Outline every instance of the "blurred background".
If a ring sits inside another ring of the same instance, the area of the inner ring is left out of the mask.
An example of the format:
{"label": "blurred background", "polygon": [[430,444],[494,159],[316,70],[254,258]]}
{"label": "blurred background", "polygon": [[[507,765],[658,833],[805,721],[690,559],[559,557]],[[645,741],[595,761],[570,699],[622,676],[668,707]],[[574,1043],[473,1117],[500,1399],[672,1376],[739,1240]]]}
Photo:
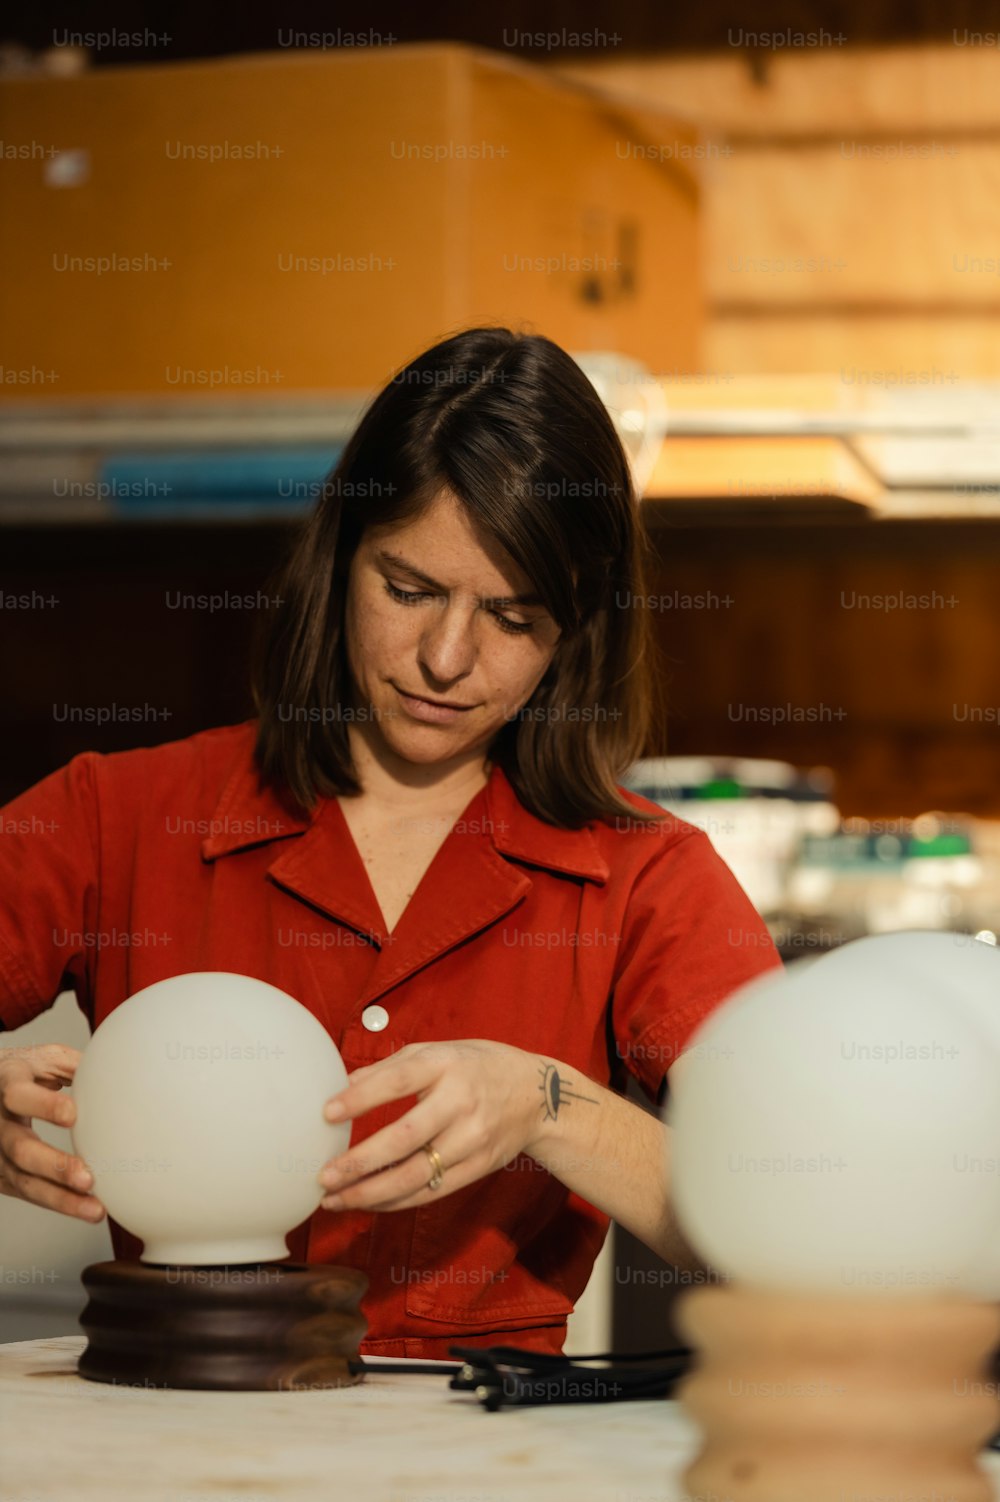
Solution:
{"label": "blurred background", "polygon": [[[1000,921],[1000,20],[988,4],[759,4],[742,20],[712,2],[679,10],[627,0],[581,21],[572,6],[545,2],[490,11],[455,5],[300,7],[290,19],[208,14],[192,5],[48,8],[8,21],[0,51],[0,209],[10,230],[0,244],[0,640],[0,803],[85,749],[108,751],[173,739],[250,715],[245,656],[267,577],[370,394],[425,346],[460,327],[499,322],[552,337],[577,357],[605,398],[632,456],[657,554],[649,596],[661,649],[669,714],[629,782],[706,829],[762,913],[787,960],[887,929],[945,927],[994,943]],[[77,1316],[80,1265],[111,1254],[107,1234],[5,1200],[0,1256],[0,1340],[67,1332]],[[644,1249],[619,1233],[607,1249],[577,1321],[574,1348],[658,1346],[673,1289]],[[69,998],[4,1042],[86,1041],[84,1019]]]}

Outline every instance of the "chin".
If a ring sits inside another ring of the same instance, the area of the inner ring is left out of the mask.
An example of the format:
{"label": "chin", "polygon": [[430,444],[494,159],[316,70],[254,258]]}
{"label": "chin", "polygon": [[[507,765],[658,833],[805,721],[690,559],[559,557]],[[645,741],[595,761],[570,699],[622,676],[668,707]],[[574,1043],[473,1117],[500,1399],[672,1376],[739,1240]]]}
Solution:
{"label": "chin", "polygon": [[449,759],[459,754],[466,749],[465,744],[436,731],[435,727],[428,727],[428,733],[402,736],[395,738],[386,738],[387,744],[393,753],[405,760],[417,764],[431,764]]}

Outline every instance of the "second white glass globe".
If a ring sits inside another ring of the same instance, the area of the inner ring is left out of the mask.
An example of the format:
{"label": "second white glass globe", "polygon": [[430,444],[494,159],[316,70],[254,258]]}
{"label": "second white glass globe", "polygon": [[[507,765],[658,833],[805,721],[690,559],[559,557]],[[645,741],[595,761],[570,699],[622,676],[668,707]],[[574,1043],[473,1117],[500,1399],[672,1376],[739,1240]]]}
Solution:
{"label": "second white glass globe", "polygon": [[719,1271],[759,1287],[850,1295],[970,1293],[978,1297],[1000,1298],[1000,1189],[994,1167],[1000,1150],[1000,1036],[983,999],[984,970],[994,958],[946,941],[935,946],[884,935],[750,982],[706,1021],[695,1036],[669,1112],[673,1181],[679,1220],[692,1243]]}

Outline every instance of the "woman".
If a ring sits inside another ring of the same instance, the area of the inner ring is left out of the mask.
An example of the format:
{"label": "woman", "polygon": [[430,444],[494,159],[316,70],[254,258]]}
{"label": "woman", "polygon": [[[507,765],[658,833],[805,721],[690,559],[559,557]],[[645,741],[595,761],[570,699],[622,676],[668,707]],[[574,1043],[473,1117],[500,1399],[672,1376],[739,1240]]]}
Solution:
{"label": "woman", "polygon": [[[763,923],[706,836],[616,782],[646,743],[653,703],[643,581],[644,545],[626,456],[600,399],[573,359],[546,338],[481,327],[444,340],[395,375],[366,410],[278,579],[278,607],[264,622],[255,671],[255,719],[161,746],[108,755],[84,753],[7,806],[0,858],[0,1013],[7,1027],[22,1025],[72,985],[93,1028],[132,992],[176,972],[219,969],[254,975],[293,994],[329,1028],[351,1076],[327,1113],[354,1122],[351,1148],[323,1172],[324,1204],[288,1238],[293,1260],[358,1266],[369,1275],[367,1352],[443,1358],[454,1341],[558,1350],[612,1216],[673,1264],[697,1266],[675,1225],[667,1181],[665,1128],[619,1093],[629,1070],[656,1101],[694,1029],[738,984],[780,963]],[[71,1081],[78,1054],[52,1045],[1,1058],[0,1178],[4,1192],[86,1219],[104,1214],[79,1163],[38,1141],[30,1118],[72,1123],[73,1104],[54,1092]],[[142,1244],[111,1221],[116,1256],[138,1257]]]}

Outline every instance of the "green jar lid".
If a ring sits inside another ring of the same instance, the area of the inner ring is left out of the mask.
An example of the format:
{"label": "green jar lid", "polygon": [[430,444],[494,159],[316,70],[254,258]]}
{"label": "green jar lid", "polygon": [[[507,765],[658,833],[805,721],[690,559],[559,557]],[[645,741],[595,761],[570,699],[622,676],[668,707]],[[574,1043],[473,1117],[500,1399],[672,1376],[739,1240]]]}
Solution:
{"label": "green jar lid", "polygon": [[955,856],[970,854],[971,844],[969,837],[961,833],[945,833],[923,840],[912,838],[907,854],[911,858]]}
{"label": "green jar lid", "polygon": [[697,794],[698,798],[709,799],[738,798],[745,796],[745,791],[742,785],[735,779],[716,779],[701,785]]}

